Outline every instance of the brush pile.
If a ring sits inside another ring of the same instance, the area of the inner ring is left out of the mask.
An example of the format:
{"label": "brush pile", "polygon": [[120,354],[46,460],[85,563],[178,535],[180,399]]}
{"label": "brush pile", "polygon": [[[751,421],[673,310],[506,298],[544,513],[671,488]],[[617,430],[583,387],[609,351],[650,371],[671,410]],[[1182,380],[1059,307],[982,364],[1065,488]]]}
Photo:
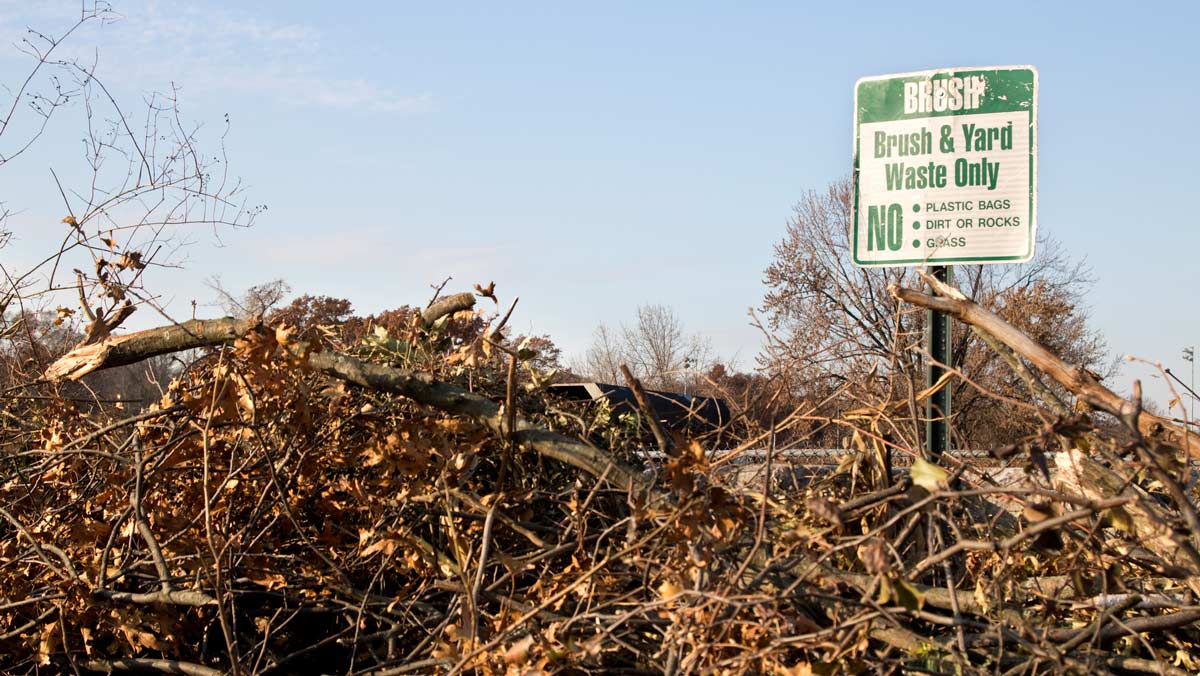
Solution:
{"label": "brush pile", "polygon": [[[798,483],[771,432],[811,416],[807,407],[785,412],[769,428],[741,417],[720,433],[741,438],[735,449],[714,457],[708,438],[666,438],[643,416],[621,416],[553,400],[528,348],[507,341],[495,316],[473,341],[451,339],[456,325],[481,319],[467,293],[432,304],[394,335],[380,329],[349,345],[317,330],[245,320],[199,321],[91,341],[63,355],[45,376],[0,394],[0,666],[4,673],[381,674],[723,673],[1184,674],[1200,670],[1200,521],[1188,461],[1200,454],[1200,439],[1182,423],[1151,415],[1050,354],[954,290],[931,279],[932,293],[894,287],[891,292],[914,307],[942,309],[987,335],[1040,401],[1039,420],[1021,443],[979,456],[923,457],[908,402],[882,401],[820,422],[839,429],[847,448],[836,468]],[[173,379],[160,401],[135,413],[66,396],[72,381],[92,372],[186,349],[203,352]],[[744,451],[766,449],[760,480],[733,482],[727,470]],[[665,451],[665,464],[647,458],[649,449]]]}

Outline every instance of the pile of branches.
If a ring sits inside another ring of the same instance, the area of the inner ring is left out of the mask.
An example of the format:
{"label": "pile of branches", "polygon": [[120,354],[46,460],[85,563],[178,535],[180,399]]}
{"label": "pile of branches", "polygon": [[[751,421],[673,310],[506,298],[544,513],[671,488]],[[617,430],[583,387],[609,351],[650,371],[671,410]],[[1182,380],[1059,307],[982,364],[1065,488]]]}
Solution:
{"label": "pile of branches", "polygon": [[[1186,463],[1200,452],[1200,438],[1179,423],[1154,416],[1052,355],[953,289],[930,279],[933,293],[893,287],[892,293],[916,307],[938,309],[972,325],[1028,383],[1044,424],[986,464],[962,457],[924,458],[915,440],[897,431],[917,428],[910,402],[883,401],[823,422],[843,429],[849,451],[839,468],[803,484],[780,480],[786,466],[769,430],[743,424],[744,444],[715,458],[701,440],[672,437],[648,415],[622,418],[552,400],[528,350],[505,341],[500,314],[469,344],[446,340],[457,322],[479,321],[470,293],[433,302],[397,336],[379,330],[355,345],[342,345],[253,319],[197,321],[89,341],[57,360],[40,380],[19,389],[23,415],[8,415],[18,398],[9,390],[0,406],[0,669],[7,673],[131,671],[192,674],[883,673],[1188,673],[1200,668],[1200,521]],[[55,396],[56,383],[158,355],[200,349],[206,354],[177,375],[160,402],[134,414],[78,406]],[[735,481],[727,470],[742,451],[768,448],[760,481]],[[31,391],[44,398],[32,414],[27,407]]]}

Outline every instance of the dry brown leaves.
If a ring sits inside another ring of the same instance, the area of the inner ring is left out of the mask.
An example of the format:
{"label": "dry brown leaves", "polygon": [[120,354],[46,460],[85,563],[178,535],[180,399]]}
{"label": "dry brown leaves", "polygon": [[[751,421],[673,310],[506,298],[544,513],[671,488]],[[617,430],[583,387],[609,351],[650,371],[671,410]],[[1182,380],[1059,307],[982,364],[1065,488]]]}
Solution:
{"label": "dry brown leaves", "polygon": [[[1025,673],[1111,669],[1113,653],[1192,670],[1197,635],[1189,621],[1130,636],[1119,627],[1193,611],[1189,580],[1168,579],[1107,509],[1039,482],[1035,471],[1006,489],[993,483],[997,463],[961,459],[891,475],[879,466],[886,450],[899,460],[916,453],[902,438],[884,439],[878,419],[846,431],[855,440],[840,467],[796,483],[787,475],[805,470],[779,457],[780,476],[746,482],[713,468],[703,444],[687,443],[662,469],[653,492],[630,495],[515,447],[477,424],[321,377],[303,367],[309,346],[285,327],[252,334],[182,372],[159,404],[123,422],[108,412],[47,400],[34,436],[14,436],[4,446],[0,542],[0,668],[13,674],[79,668],[96,659],[165,658],[238,673],[364,673],[407,665],[421,673],[527,674],[604,672],[830,674],[897,670],[976,673],[1023,669]],[[474,315],[367,340],[360,354],[412,366],[506,402],[508,353],[483,343],[444,341],[455,322],[479,321]],[[574,434],[587,413],[561,411],[533,387],[511,393],[526,418]],[[654,442],[621,420],[593,426],[590,439],[620,457],[635,458]],[[1109,465],[1129,456],[1127,443],[1077,425],[1071,430]],[[1128,479],[1158,491],[1127,461]],[[1136,595],[1119,620],[1103,613]],[[1190,532],[1175,509],[1177,531],[1186,540]]]}

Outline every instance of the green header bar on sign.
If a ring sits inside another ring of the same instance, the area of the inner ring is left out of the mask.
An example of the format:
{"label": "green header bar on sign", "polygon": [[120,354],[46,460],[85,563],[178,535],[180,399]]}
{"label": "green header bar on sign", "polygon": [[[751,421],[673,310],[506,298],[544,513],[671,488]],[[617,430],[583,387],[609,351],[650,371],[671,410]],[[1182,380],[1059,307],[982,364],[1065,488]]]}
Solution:
{"label": "green header bar on sign", "polygon": [[1022,111],[1029,111],[1035,85],[1035,73],[1029,68],[942,71],[934,75],[920,74],[904,77],[871,78],[860,80],[857,85],[857,118],[860,123],[883,122],[919,118]]}

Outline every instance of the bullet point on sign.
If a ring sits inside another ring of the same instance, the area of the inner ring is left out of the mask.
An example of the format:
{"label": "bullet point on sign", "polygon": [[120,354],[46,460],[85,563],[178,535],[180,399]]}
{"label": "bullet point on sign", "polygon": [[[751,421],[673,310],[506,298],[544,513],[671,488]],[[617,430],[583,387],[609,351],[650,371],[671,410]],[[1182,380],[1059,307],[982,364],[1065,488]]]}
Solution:
{"label": "bullet point on sign", "polygon": [[920,244],[920,243],[919,239],[914,239],[912,243],[913,243],[914,248],[919,248]]}
{"label": "bullet point on sign", "polygon": [[914,230],[919,230],[920,228],[920,222],[918,221],[914,221],[912,226]]}
{"label": "bullet point on sign", "polygon": [[913,210],[914,212],[918,212],[920,211],[920,207],[919,204],[914,204],[913,206]]}

